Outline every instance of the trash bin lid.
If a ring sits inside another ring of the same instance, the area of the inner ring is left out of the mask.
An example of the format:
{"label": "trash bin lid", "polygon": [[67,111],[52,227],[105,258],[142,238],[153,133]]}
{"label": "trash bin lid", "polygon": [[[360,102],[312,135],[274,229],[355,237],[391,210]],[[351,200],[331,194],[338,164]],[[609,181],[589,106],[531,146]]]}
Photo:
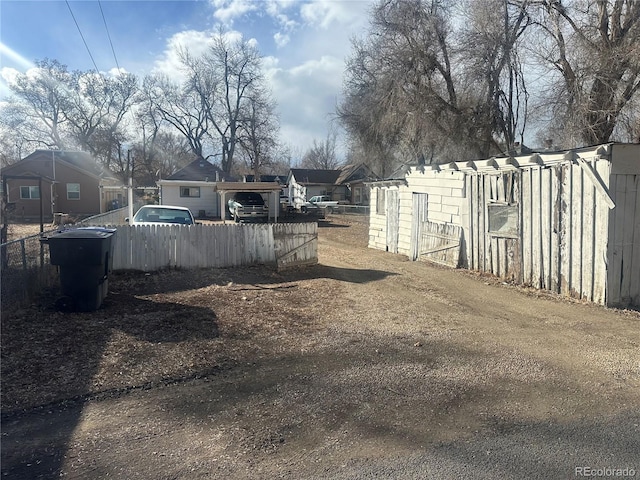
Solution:
{"label": "trash bin lid", "polygon": [[110,229],[98,227],[81,227],[79,228],[67,229],[48,236],[51,238],[106,238],[112,235],[116,232],[116,229]]}

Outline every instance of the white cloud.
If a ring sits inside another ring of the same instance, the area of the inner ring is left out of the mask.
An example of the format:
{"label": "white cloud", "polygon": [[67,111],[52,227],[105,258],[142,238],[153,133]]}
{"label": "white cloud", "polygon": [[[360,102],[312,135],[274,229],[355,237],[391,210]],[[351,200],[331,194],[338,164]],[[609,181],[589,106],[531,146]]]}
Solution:
{"label": "white cloud", "polygon": [[224,24],[229,25],[233,24],[234,20],[243,16],[250,12],[258,9],[258,3],[247,0],[210,0],[215,10],[214,17],[219,20]]}
{"label": "white cloud", "polygon": [[283,143],[291,145],[305,151],[312,146],[314,140],[322,141],[326,137],[331,119],[334,117],[335,108],[341,85],[343,64],[340,60],[330,56],[323,56],[317,60],[311,60],[290,68],[281,68],[279,59],[272,57],[264,58],[265,74],[270,83],[276,99],[281,122],[281,138]]}
{"label": "white cloud", "polygon": [[321,28],[328,29],[333,23],[346,24],[353,22],[358,14],[360,7],[354,9],[350,4],[355,2],[341,2],[333,0],[316,0],[302,5],[300,12],[303,19],[308,23],[313,25],[317,25]]}
{"label": "white cloud", "polygon": [[303,77],[322,78],[330,80],[326,83],[330,83],[334,87],[336,83],[336,76],[339,80],[342,75],[344,64],[342,61],[332,56],[323,56],[318,60],[310,60],[296,67],[291,70],[292,75],[296,77]]}
{"label": "white cloud", "polygon": [[270,0],[267,4],[265,11],[270,16],[283,28],[289,31],[294,29],[299,24],[286,12],[293,9],[292,8],[300,3],[295,0]]}
{"label": "white cloud", "polygon": [[273,37],[276,44],[280,49],[289,43],[290,39],[289,35],[278,32]]}
{"label": "white cloud", "polygon": [[122,67],[118,68],[114,67],[115,68],[111,68],[108,72],[108,76],[109,75],[113,77],[117,77],[124,74],[128,73],[126,69]]}
{"label": "white cloud", "polygon": [[167,45],[162,57],[155,61],[154,73],[163,73],[175,81],[179,81],[182,76],[181,72],[182,68],[180,58],[181,52],[186,51],[195,56],[202,54],[211,43],[213,38],[209,33],[201,31],[188,30],[177,33],[167,40]]}

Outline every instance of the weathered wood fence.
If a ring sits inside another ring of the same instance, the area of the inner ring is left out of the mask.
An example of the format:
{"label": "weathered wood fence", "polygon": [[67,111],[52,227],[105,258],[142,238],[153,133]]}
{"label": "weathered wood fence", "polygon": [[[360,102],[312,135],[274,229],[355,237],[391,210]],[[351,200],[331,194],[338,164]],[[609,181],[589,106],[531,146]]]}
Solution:
{"label": "weathered wood fence", "polygon": [[258,264],[273,264],[280,268],[317,263],[317,223],[283,223],[274,224],[191,225],[193,226],[172,225],[135,226],[123,225],[107,227],[117,230],[113,242],[113,270],[135,270],[147,272],[170,268],[219,268]]}

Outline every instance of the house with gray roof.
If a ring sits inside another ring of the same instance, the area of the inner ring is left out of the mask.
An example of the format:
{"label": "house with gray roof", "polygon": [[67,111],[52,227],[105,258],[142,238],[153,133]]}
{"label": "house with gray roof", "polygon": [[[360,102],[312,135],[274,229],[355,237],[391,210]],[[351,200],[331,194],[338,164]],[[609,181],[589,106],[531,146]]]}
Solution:
{"label": "house with gray roof", "polygon": [[80,151],[39,149],[21,160],[2,169],[1,173],[7,204],[14,215],[26,219],[36,219],[41,217],[47,221],[53,220],[54,214],[65,214],[76,217],[84,217],[105,212],[111,209],[114,204],[123,205],[126,201],[126,186],[113,173],[103,167],[88,153]]}
{"label": "house with gray roof", "polygon": [[216,190],[217,182],[223,182],[236,181],[236,178],[225,172],[216,165],[203,158],[199,158],[165,179],[160,180],[156,182],[159,188],[160,203],[166,205],[175,205],[189,208],[194,215],[199,218],[208,217],[212,218],[221,216],[220,197]]}
{"label": "house with gray roof", "polygon": [[313,196],[320,195],[329,195],[333,200],[356,205],[369,205],[369,187],[364,183],[380,179],[367,165],[361,163],[342,166],[341,168],[332,170],[300,169],[291,168],[287,181],[289,197],[293,205],[298,206]]}

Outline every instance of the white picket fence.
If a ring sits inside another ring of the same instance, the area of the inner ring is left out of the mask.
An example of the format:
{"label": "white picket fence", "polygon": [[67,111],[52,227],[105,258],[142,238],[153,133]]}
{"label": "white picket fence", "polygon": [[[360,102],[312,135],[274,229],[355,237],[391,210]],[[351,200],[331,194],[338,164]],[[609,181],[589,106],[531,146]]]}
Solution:
{"label": "white picket fence", "polygon": [[218,268],[260,264],[275,264],[280,268],[291,266],[317,263],[317,223],[283,223],[274,224],[194,225],[190,226],[178,225],[137,226],[119,225],[106,227],[116,230],[113,241],[113,270],[139,270],[147,272],[170,268]]}

